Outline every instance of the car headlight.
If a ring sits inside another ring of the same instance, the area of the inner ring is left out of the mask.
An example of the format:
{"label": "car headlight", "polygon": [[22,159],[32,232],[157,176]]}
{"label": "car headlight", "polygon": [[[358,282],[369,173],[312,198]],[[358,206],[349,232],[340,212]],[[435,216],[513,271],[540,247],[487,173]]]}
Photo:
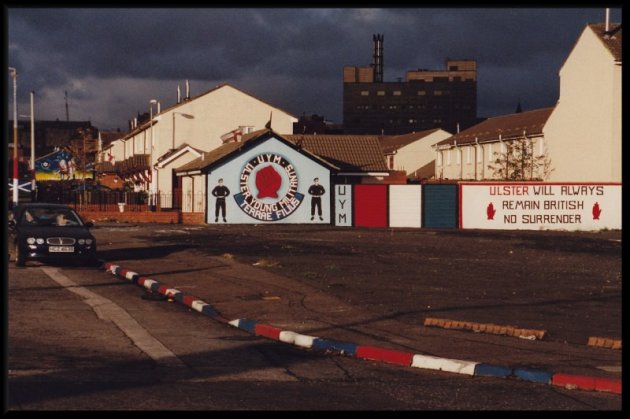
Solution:
{"label": "car headlight", "polygon": [[84,239],[78,239],[78,244],[83,245],[85,244],[86,240]]}
{"label": "car headlight", "polygon": [[33,237],[28,237],[26,240],[27,244],[34,244],[36,241],[37,240]]}
{"label": "car headlight", "polygon": [[85,242],[87,245],[91,245],[93,242],[93,240],[91,239],[86,239]]}
{"label": "car headlight", "polygon": [[36,241],[36,243],[42,245],[40,244],[44,244],[45,240],[42,238],[37,238]]}

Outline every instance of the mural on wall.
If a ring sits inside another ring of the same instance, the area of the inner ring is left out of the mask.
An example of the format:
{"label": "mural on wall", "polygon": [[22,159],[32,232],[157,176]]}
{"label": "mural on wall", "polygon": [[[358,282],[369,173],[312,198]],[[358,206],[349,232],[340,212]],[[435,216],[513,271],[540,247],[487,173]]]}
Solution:
{"label": "mural on wall", "polygon": [[81,179],[86,178],[92,175],[77,169],[74,157],[72,155],[69,151],[63,149],[49,154],[35,160],[36,180],[58,180]]}
{"label": "mural on wall", "polygon": [[460,228],[467,228],[549,230],[584,230],[621,229],[621,184],[529,183],[461,183],[460,188]]}
{"label": "mural on wall", "polygon": [[276,221],[285,218],[293,213],[300,206],[305,196],[298,191],[298,178],[295,167],[283,156],[273,153],[262,153],[251,159],[240,172],[240,192],[234,195],[234,199],[243,212],[254,219],[262,221]]}
{"label": "mural on wall", "polygon": [[208,208],[215,210],[208,211],[207,222],[251,223],[268,222],[295,223],[330,223],[330,197],[328,191],[330,180],[329,169],[273,137],[259,145],[235,157],[209,174],[208,179]]}
{"label": "mural on wall", "polygon": [[226,215],[226,204],[225,200],[230,194],[230,190],[223,184],[224,182],[222,178],[220,178],[217,184],[212,191],[212,195],[216,198],[215,207],[215,222],[218,222],[220,213],[224,222],[227,222]]}

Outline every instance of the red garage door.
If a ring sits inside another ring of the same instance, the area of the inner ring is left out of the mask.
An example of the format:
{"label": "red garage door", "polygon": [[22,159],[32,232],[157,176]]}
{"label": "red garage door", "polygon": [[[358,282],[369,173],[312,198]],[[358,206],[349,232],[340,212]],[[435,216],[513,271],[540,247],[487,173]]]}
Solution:
{"label": "red garage door", "polygon": [[354,202],[355,226],[360,227],[387,227],[387,185],[354,185]]}

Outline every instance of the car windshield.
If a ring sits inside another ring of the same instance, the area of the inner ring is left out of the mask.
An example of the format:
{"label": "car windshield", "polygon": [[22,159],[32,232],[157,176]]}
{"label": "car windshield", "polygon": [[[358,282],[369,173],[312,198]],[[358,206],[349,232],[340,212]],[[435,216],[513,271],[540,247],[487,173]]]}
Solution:
{"label": "car windshield", "polygon": [[20,225],[43,226],[77,226],[82,224],[75,212],[69,209],[43,208],[27,208],[22,214]]}

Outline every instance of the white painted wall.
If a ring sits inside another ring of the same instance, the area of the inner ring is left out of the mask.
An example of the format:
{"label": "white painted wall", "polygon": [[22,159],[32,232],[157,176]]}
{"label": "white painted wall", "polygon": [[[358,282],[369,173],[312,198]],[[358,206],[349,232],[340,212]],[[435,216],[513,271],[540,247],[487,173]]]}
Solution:
{"label": "white painted wall", "polygon": [[389,185],[389,223],[390,227],[421,227],[421,185]]}
{"label": "white painted wall", "polygon": [[560,71],[560,99],[544,128],[544,132],[553,169],[549,180],[555,181],[596,182],[621,182],[621,66],[614,64],[613,56],[594,32],[587,26]]}
{"label": "white painted wall", "polygon": [[[331,198],[330,171],[312,159],[295,150],[279,140],[271,137],[249,150],[237,155],[226,163],[216,168],[208,174],[206,191],[207,201],[207,212],[206,221],[214,224],[215,214],[216,198],[212,195],[212,191],[221,177],[224,181],[224,185],[230,190],[230,194],[226,199],[227,223],[255,224],[272,223],[314,223],[327,224],[331,222]],[[245,212],[239,204],[238,195],[243,193],[242,180],[246,178],[247,189],[256,197],[257,204],[275,205],[285,197],[290,189],[287,173],[278,164],[262,163],[258,164],[249,176],[243,176],[249,161],[261,155],[270,155],[281,156],[291,165],[291,169],[297,176],[297,198],[300,202],[288,215],[274,221],[265,220]],[[277,192],[278,198],[264,197],[258,198],[258,171],[264,169],[270,165],[281,177],[281,184]],[[311,221],[311,196],[308,191],[315,177],[319,177],[319,183],[325,188],[325,194],[321,197],[322,221],[315,214],[315,219]],[[223,223],[220,216],[218,223]]]}
{"label": "white painted wall", "polygon": [[548,230],[587,231],[622,228],[622,216],[621,207],[622,189],[621,185],[586,183],[530,183],[502,182],[484,183],[461,183],[460,188],[461,228],[470,229],[537,230]]}
{"label": "white painted wall", "polygon": [[394,170],[405,170],[408,175],[425,166],[435,160],[435,152],[432,146],[438,142],[450,137],[452,134],[440,129],[405,146],[398,149],[394,157]]}
{"label": "white painted wall", "polygon": [[206,175],[194,175],[192,176],[187,176],[183,177],[182,182],[183,195],[182,210],[184,212],[204,212],[206,203]]}

